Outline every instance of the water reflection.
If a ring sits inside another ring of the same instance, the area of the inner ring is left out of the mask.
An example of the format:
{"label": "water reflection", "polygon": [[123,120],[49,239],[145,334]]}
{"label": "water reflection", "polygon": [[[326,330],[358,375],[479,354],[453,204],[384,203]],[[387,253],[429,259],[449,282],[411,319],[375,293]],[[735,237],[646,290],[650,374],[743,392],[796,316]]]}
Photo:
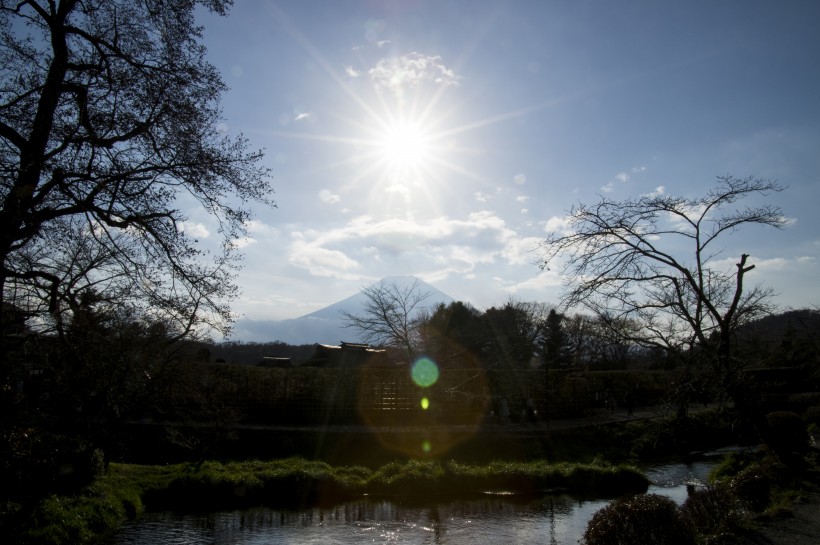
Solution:
{"label": "water reflection", "polygon": [[[567,496],[548,496],[532,501],[509,496],[487,496],[478,499],[420,506],[369,498],[332,507],[292,511],[262,508],[206,514],[149,513],[137,522],[127,525],[114,541],[115,545],[150,545],[161,543],[174,545],[351,544],[364,542],[379,543],[471,545],[478,543],[576,545],[592,514],[607,504],[607,500],[579,501]],[[647,469],[647,476],[654,482],[649,492],[665,494],[680,504],[686,499],[686,484],[702,483],[713,463],[677,464]]]}
{"label": "water reflection", "polygon": [[366,499],[333,507],[294,511],[282,511],[263,508],[207,514],[148,513],[139,521],[125,527],[115,542],[119,545],[145,545],[159,543],[182,545],[214,544],[219,545],[238,544],[242,545],[324,543],[351,544],[365,541],[377,543],[462,544],[488,543],[535,544],[575,544],[589,517],[607,502],[579,502],[565,496],[549,496],[533,502],[517,503],[508,498],[489,497],[482,499],[455,502],[429,507],[405,506],[388,501]]}

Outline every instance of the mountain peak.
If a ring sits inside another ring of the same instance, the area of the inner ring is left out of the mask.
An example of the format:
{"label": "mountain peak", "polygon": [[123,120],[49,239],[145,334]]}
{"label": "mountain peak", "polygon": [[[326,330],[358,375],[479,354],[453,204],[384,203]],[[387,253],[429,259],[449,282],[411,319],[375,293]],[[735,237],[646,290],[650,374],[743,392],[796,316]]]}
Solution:
{"label": "mountain peak", "polygon": [[344,313],[355,314],[361,312],[367,299],[364,290],[368,288],[381,285],[386,286],[394,285],[403,290],[409,290],[415,286],[419,292],[429,294],[424,303],[425,308],[431,308],[440,303],[448,304],[454,301],[453,298],[415,276],[407,275],[397,275],[385,277],[364,287],[358,292],[340,301],[306,315],[301,318],[316,318],[339,319]]}
{"label": "mountain peak", "polygon": [[449,304],[453,302],[453,298],[415,276],[407,275],[398,275],[385,277],[364,287],[357,293],[323,308],[298,318],[286,320],[238,320],[235,329],[236,337],[246,342],[266,342],[279,341],[291,344],[337,344],[344,341],[358,342],[356,330],[346,327],[345,313],[355,315],[362,312],[367,301],[364,288],[382,285],[394,285],[404,292],[414,287],[420,292],[428,295],[421,305],[426,309],[432,309],[440,303]]}

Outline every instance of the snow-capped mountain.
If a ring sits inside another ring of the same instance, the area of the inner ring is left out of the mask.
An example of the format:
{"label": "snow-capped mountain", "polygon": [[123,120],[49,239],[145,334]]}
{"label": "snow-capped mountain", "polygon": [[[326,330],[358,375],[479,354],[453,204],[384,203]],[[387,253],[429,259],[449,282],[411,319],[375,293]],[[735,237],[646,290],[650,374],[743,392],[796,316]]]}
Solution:
{"label": "snow-capped mountain", "polygon": [[[318,343],[325,344],[338,344],[343,341],[350,342],[360,342],[357,330],[345,326],[344,313],[357,314],[361,313],[367,300],[365,293],[361,291],[344,299],[299,318],[284,320],[258,320],[240,319],[235,323],[233,339],[248,342],[266,342],[281,341],[293,345]],[[429,294],[423,303],[423,307],[430,309],[441,303],[448,304],[454,301],[453,298],[419,279],[412,276],[390,276],[382,279],[375,284],[395,285],[400,291],[410,290],[415,282],[418,292]]]}

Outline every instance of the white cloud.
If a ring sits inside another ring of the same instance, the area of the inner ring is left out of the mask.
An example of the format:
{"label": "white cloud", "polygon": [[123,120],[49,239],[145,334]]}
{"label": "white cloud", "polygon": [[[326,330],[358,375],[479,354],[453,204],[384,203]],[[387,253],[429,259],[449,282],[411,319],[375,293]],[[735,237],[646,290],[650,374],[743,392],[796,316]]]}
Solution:
{"label": "white cloud", "polygon": [[632,172],[633,174],[636,173],[644,172],[648,169],[647,168],[646,166],[638,166],[632,168]]}
{"label": "white cloud", "polygon": [[414,52],[407,55],[382,59],[368,72],[377,90],[388,90],[399,94],[405,90],[414,88],[423,83],[431,83],[442,86],[458,86],[460,79],[452,70],[441,63],[441,57],[424,55]]}
{"label": "white cloud", "polygon": [[240,249],[245,248],[257,242],[257,240],[251,237],[240,237],[232,241],[233,246]]}
{"label": "white cloud", "polygon": [[501,251],[501,254],[510,265],[520,265],[531,264],[538,260],[536,253],[544,239],[536,237],[530,237],[520,238],[516,237],[508,239],[505,246]]}
{"label": "white cloud", "polygon": [[513,180],[516,185],[522,185],[526,183],[526,175],[522,173],[521,173],[514,176]]}
{"label": "white cloud", "polygon": [[550,288],[556,288],[562,285],[562,280],[560,275],[557,271],[551,270],[546,270],[537,275],[519,282],[506,283],[502,280],[496,277],[496,281],[506,284],[502,288],[506,293],[515,294],[525,291],[543,292]]}
{"label": "white cloud", "polygon": [[294,121],[300,121],[308,118],[312,115],[308,112],[298,113],[294,118]]}
{"label": "white cloud", "polygon": [[560,217],[558,216],[552,216],[547,222],[545,226],[545,230],[549,233],[568,233],[570,229],[571,225],[571,217],[567,216]]}
{"label": "white cloud", "polygon": [[614,186],[611,182],[601,187],[600,190],[605,193],[609,193],[613,191],[614,190]]}
{"label": "white cloud", "polygon": [[322,189],[319,193],[319,198],[324,202],[328,204],[335,204],[341,201],[341,197],[339,195],[332,192],[328,189]]}
{"label": "white cloud", "polygon": [[392,42],[389,40],[381,40],[376,42],[376,46],[379,48],[381,48],[385,46],[390,44]]}
{"label": "white cloud", "polygon": [[660,196],[664,194],[665,194],[665,186],[660,186],[656,187],[654,191],[643,195],[641,196],[649,197],[651,198]]}
{"label": "white cloud", "polygon": [[486,194],[482,192],[477,192],[473,195],[475,196],[475,200],[479,202],[484,203],[488,201],[490,197]]}
{"label": "white cloud", "polygon": [[[289,252],[289,262],[293,265],[308,270],[314,275],[350,278],[360,273],[359,263],[383,264],[388,268],[402,267],[406,270],[413,269],[413,274],[430,274],[429,265],[435,265],[439,275],[457,272],[471,272],[477,265],[492,263],[501,260],[515,265],[524,261],[522,245],[527,245],[528,253],[536,244],[536,239],[520,240],[517,233],[506,225],[503,219],[488,211],[473,212],[463,219],[455,219],[442,216],[422,221],[404,218],[390,218],[378,219],[371,216],[359,216],[340,227],[323,231],[314,230],[297,233]],[[379,274],[371,268],[366,271],[369,276]],[[527,253],[526,262],[533,262],[532,256]]]}
{"label": "white cloud", "polygon": [[276,235],[280,234],[279,233],[278,229],[271,227],[271,226],[257,220],[249,220],[244,225],[248,232],[256,234]]}
{"label": "white cloud", "polygon": [[622,182],[626,182],[631,178],[628,174],[624,172],[620,172],[614,177],[618,180]]}
{"label": "white cloud", "polygon": [[526,208],[522,208],[520,212],[523,216],[524,215],[528,214],[528,209]]}
{"label": "white cloud", "polygon": [[[754,265],[756,271],[761,273],[791,271],[799,268],[800,266],[811,265],[817,262],[816,258],[812,256],[798,256],[790,258],[786,257],[762,258],[758,258],[750,255],[747,259],[746,266]],[[740,254],[709,262],[709,267],[718,270],[728,273],[735,273],[737,269],[737,264],[740,260]]]}
{"label": "white cloud", "polygon": [[521,195],[516,197],[516,201],[520,203],[527,203],[530,197],[528,196]]}
{"label": "white cloud", "polygon": [[178,230],[187,234],[197,239],[202,239],[207,238],[211,235],[208,230],[204,224],[200,223],[189,222],[185,221],[178,224]]}
{"label": "white cloud", "polygon": [[340,251],[327,249],[312,243],[308,243],[303,240],[297,240],[291,247],[288,259],[289,263],[297,267],[307,269],[313,276],[332,277],[354,279],[360,277],[349,272],[358,268],[358,263]]}
{"label": "white cloud", "polygon": [[385,188],[385,192],[397,194],[402,196],[406,198],[410,196],[410,189],[406,185],[399,183],[395,183]]}
{"label": "white cloud", "polygon": [[348,77],[355,78],[359,77],[361,75],[361,71],[357,70],[352,66],[346,66],[345,68],[345,72]]}

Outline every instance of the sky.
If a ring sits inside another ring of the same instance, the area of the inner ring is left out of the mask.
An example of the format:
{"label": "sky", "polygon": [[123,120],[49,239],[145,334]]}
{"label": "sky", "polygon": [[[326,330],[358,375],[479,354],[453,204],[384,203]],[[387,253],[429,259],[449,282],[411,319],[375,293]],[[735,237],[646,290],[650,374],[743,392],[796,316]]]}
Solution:
{"label": "sky", "polygon": [[[557,304],[561,294],[561,270],[542,271],[537,265],[539,242],[561,226],[570,206],[606,198],[624,201],[655,192],[696,198],[710,189],[719,175],[752,176],[776,180],[788,189],[769,198],[789,219],[786,229],[745,228],[726,238],[719,258],[733,263],[745,252],[757,267],[745,281],[772,287],[782,308],[820,305],[820,213],[820,3],[800,0],[649,1],[353,0],[237,0],[227,18],[200,12],[209,61],[219,69],[229,89],[222,99],[225,132],[246,137],[252,148],[262,148],[273,178],[277,209],[257,207],[247,238],[237,241],[245,257],[238,281],[243,293],[233,306],[239,319],[276,320],[299,317],[341,300],[384,276],[414,275],[453,297],[485,309],[512,299]],[[191,208],[186,228],[203,239],[216,238],[216,224],[201,210]]]}

